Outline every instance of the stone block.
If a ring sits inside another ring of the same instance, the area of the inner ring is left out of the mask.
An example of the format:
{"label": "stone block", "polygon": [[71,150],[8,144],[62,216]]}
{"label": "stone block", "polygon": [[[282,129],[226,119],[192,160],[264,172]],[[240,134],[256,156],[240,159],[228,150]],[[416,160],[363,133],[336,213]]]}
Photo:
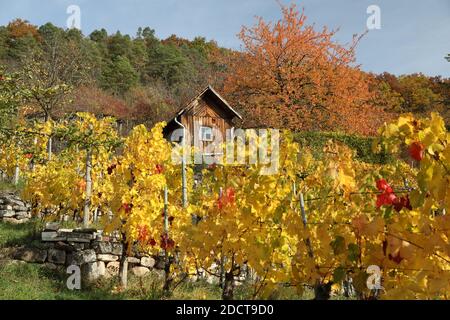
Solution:
{"label": "stone block", "polygon": [[55,246],[55,249],[63,250],[67,253],[68,252],[72,252],[76,250],[76,248],[74,246],[61,241],[60,241],[56,243],[55,242],[54,248]]}
{"label": "stone block", "polygon": [[66,252],[66,260],[65,265],[68,266],[76,264],[74,260],[73,253],[74,252]]}
{"label": "stone block", "polygon": [[17,250],[14,255],[14,258],[20,260],[33,263],[44,263],[47,257],[47,252],[48,251],[35,248],[23,248]]}
{"label": "stone block", "polygon": [[154,258],[150,257],[142,257],[140,261],[140,264],[145,267],[152,268],[155,266],[156,262]]}
{"label": "stone block", "polygon": [[98,261],[97,264],[98,271],[99,275],[103,277],[104,276],[106,276],[106,266],[105,262],[101,261]]}
{"label": "stone block", "polygon": [[73,260],[73,264],[80,265],[96,262],[97,258],[95,251],[91,249],[87,249],[89,250],[80,251],[76,251],[72,254]]}
{"label": "stone block", "polygon": [[116,261],[117,262],[110,262],[106,265],[106,269],[105,276],[108,277],[117,276],[119,275],[120,263]]}
{"label": "stone block", "polygon": [[99,254],[111,254],[112,252],[112,243],[110,242],[98,241],[94,241],[92,245],[92,248]]}
{"label": "stone block", "polygon": [[4,217],[5,218],[10,217],[14,217],[16,214],[16,212],[12,210],[0,210],[0,217]]}
{"label": "stone block", "polygon": [[50,263],[59,264],[65,264],[66,258],[66,252],[62,250],[54,249],[49,249],[48,252],[48,260]]}
{"label": "stone block", "polygon": [[97,254],[97,260],[107,262],[119,261],[119,257],[115,255],[109,254]]}
{"label": "stone block", "polygon": [[133,257],[128,257],[127,260],[129,264],[140,264],[140,259]]}
{"label": "stone block", "polygon": [[98,263],[96,262],[89,262],[91,263],[86,263],[81,266],[81,270],[82,282],[84,284],[88,284],[93,282],[97,280],[102,276],[101,273],[102,270],[99,267]]}
{"label": "stone block", "polygon": [[25,211],[18,211],[20,212],[16,212],[16,219],[23,219],[30,218],[31,216],[31,214]]}
{"label": "stone block", "polygon": [[[92,234],[76,232],[73,232],[69,233],[64,233],[67,237],[67,241],[75,242],[88,243],[92,240],[94,239]],[[58,232],[58,234],[63,234],[60,232]]]}
{"label": "stone block", "polygon": [[142,277],[148,274],[151,271],[148,268],[140,266],[136,266],[138,267],[133,267],[131,270],[132,274],[133,274],[138,277]]}
{"label": "stone block", "polygon": [[29,209],[25,206],[15,205],[11,207],[13,208],[12,209],[16,211],[23,211],[27,212],[28,210]]}
{"label": "stone block", "polygon": [[113,242],[112,244],[112,248],[111,253],[117,255],[122,255],[123,251],[123,246],[122,244],[117,242]]}
{"label": "stone block", "polygon": [[21,206],[25,206],[25,203],[21,200],[14,196],[12,197],[8,197],[4,199],[6,204],[13,205]]}
{"label": "stone block", "polygon": [[58,266],[56,264],[52,263],[45,263],[44,266],[49,269],[52,270],[57,270],[58,268]]}
{"label": "stone block", "polygon": [[93,228],[78,228],[73,230],[74,233],[79,233],[90,234],[92,235],[97,232],[97,229]]}
{"label": "stone block", "polygon": [[45,231],[41,233],[41,240],[44,241],[54,242],[61,241],[65,241],[66,239],[66,237],[59,234],[58,232],[54,231]]}
{"label": "stone block", "polygon": [[21,224],[29,222],[31,220],[28,218],[19,219],[13,218],[3,218],[3,221],[6,222],[13,224]]}
{"label": "stone block", "polygon": [[86,249],[84,245],[84,243],[70,242],[67,243],[72,246],[76,251],[78,251]]}

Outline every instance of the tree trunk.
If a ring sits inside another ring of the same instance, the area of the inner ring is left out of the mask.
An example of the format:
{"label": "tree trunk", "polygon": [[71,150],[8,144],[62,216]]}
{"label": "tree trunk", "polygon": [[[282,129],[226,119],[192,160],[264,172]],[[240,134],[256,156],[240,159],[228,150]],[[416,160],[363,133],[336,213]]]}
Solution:
{"label": "tree trunk", "polygon": [[224,266],[225,268],[225,262],[223,254],[222,253],[220,260],[219,273],[220,271],[219,278],[219,287],[223,289],[224,287],[224,276],[225,271]]}
{"label": "tree trunk", "polygon": [[14,185],[18,185],[20,177],[20,169],[18,165],[16,165],[15,168],[13,181]]}
{"label": "tree trunk", "polygon": [[91,149],[87,149],[86,162],[86,172],[85,179],[86,183],[85,194],[86,192],[84,207],[83,225],[86,229],[87,228],[89,224],[90,213],[90,209],[92,190],[92,181],[91,177],[92,161],[92,156]]}
{"label": "tree trunk", "polygon": [[[76,170],[77,174],[81,175],[79,174],[81,174],[80,163],[77,158],[77,165]],[[79,152],[79,148],[77,144],[76,149],[76,153],[78,156]]]}
{"label": "tree trunk", "polygon": [[[33,157],[30,162],[30,168],[33,173],[35,170],[35,163],[34,154]],[[34,146],[36,146],[38,142],[38,141],[37,137],[34,137],[33,142]]]}
{"label": "tree trunk", "polygon": [[123,124],[120,120],[118,127],[118,133],[119,137],[122,136],[123,126]]}
{"label": "tree trunk", "polygon": [[119,272],[120,284],[123,289],[126,289],[127,287],[128,268],[127,243],[121,242],[123,243],[123,247],[122,254],[119,267]]}
{"label": "tree trunk", "polygon": [[234,296],[234,281],[233,270],[229,271],[231,272],[226,272],[225,274],[224,289],[223,287],[222,299],[225,300],[233,300]]}
{"label": "tree trunk", "polygon": [[314,288],[315,297],[314,300],[329,300],[331,295],[331,287],[333,283],[331,282],[325,284],[317,283]]}
{"label": "tree trunk", "polygon": [[48,160],[51,161],[52,159],[52,139],[51,135],[48,139],[47,151],[48,153]]}
{"label": "tree trunk", "polygon": [[[48,160],[51,161],[52,157],[52,138],[53,137],[49,136],[47,144],[47,146]],[[44,120],[45,124],[46,123],[50,120],[50,117],[46,111],[45,117]]]}
{"label": "tree trunk", "polygon": [[164,270],[165,272],[165,279],[163,289],[163,293],[165,297],[171,296],[170,295],[170,291],[171,285],[173,281],[173,277],[172,277],[170,269],[172,262],[166,251],[165,260]]}

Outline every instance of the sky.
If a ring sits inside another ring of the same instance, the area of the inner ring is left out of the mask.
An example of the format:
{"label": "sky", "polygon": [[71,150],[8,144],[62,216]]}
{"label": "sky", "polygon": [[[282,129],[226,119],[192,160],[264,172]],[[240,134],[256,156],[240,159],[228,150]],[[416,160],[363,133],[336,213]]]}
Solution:
{"label": "sky", "polygon": [[[16,18],[26,19],[34,24],[39,25],[49,22],[61,27],[66,27],[68,17],[67,8],[71,5],[78,5],[81,13],[81,30],[86,36],[96,29],[105,28],[110,34],[119,30],[126,34],[135,35],[138,27],[148,26],[156,31],[158,37],[165,38],[173,34],[190,39],[200,36],[217,41],[220,46],[236,49],[242,49],[237,34],[243,25],[250,26],[255,23],[255,17],[259,16],[268,21],[275,21],[281,18],[280,7],[276,0],[77,0],[0,0],[0,25],[4,25]],[[371,5],[377,5],[380,10],[380,29],[370,29],[357,47],[357,62],[363,70],[378,73],[386,71],[399,75],[420,72],[431,76],[440,75],[450,78],[450,63],[443,58],[450,53],[450,0],[293,0],[300,8],[304,8],[310,24],[315,24],[318,28],[324,26],[334,29],[340,28],[335,39],[343,44],[349,43],[353,35],[365,32],[367,28],[367,21],[373,12],[367,13],[367,8]],[[290,4],[289,0],[279,0],[285,4]]]}

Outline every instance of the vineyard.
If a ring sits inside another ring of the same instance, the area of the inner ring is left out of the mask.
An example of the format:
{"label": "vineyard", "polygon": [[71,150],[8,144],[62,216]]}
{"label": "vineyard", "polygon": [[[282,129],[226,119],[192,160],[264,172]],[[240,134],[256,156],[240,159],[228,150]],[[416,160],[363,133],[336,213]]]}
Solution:
{"label": "vineyard", "polygon": [[120,136],[115,119],[107,117],[100,118],[88,113],[79,113],[65,121],[37,123],[33,126],[22,124],[12,130],[4,130],[0,154],[0,169],[12,182],[21,186],[21,197],[32,204],[33,214],[49,221],[71,220],[81,226],[100,225],[106,234],[117,235],[125,247],[120,264],[119,285],[127,288],[127,256],[136,246],[148,253],[164,257],[164,291],[168,296],[174,287],[201,274],[217,276],[222,292],[222,298],[228,300],[235,298],[236,278],[245,277],[255,299],[267,299],[278,286],[294,287],[300,294],[307,289],[313,290],[316,299],[329,299],[332,292],[344,292],[345,296],[361,299],[448,299],[450,294],[450,136],[441,117],[435,112],[428,118],[419,119],[406,115],[380,128],[372,152],[387,152],[396,160],[384,165],[356,161],[354,151],[342,144],[330,141],[324,146],[322,159],[315,159],[307,145],[300,145],[294,141],[294,135],[287,131],[280,135],[279,168],[275,174],[262,175],[263,164],[213,164],[203,168],[200,181],[194,181],[195,166],[175,164],[172,155],[193,152],[170,143],[163,136],[164,123],[159,123],[149,130],[143,125],[135,126],[126,137]]}

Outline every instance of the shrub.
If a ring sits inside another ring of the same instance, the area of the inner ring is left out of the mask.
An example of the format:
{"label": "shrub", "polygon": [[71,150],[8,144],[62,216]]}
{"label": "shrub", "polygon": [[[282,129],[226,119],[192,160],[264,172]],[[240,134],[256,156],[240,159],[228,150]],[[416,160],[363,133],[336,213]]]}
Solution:
{"label": "shrub", "polygon": [[371,137],[365,137],[356,135],[352,135],[334,132],[319,132],[309,131],[307,132],[299,132],[295,134],[295,141],[306,147],[310,148],[315,158],[320,160],[323,156],[323,148],[327,141],[331,140],[342,143],[356,151],[356,155],[355,159],[368,163],[377,164],[385,164],[389,163],[393,160],[392,156],[385,152],[375,153],[372,150],[372,145],[375,138]]}

